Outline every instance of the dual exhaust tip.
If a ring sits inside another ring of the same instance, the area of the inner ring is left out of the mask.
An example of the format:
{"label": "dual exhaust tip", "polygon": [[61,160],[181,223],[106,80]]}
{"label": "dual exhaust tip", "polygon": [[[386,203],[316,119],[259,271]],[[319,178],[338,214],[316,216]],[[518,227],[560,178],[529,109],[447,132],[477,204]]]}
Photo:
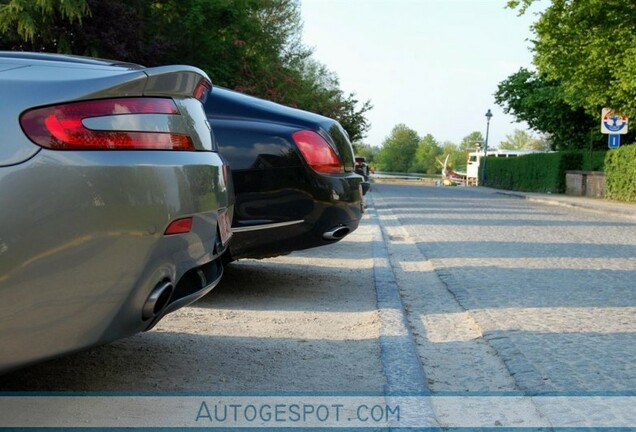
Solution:
{"label": "dual exhaust tip", "polygon": [[[168,305],[174,291],[174,286],[172,282],[168,280],[163,280],[157,284],[148,297],[142,308],[142,319],[146,321],[161,314]],[[351,232],[351,229],[346,226],[342,225],[334,227],[322,234],[323,239],[329,241],[336,241],[341,239]]]}
{"label": "dual exhaust tip", "polygon": [[174,290],[174,286],[170,280],[164,280],[159,283],[151,292],[142,309],[142,319],[146,321],[161,314],[164,309],[168,306],[171,297]]}
{"label": "dual exhaust tip", "polygon": [[342,225],[334,227],[327,231],[323,233],[322,238],[328,241],[336,241],[341,239],[351,232],[351,228]]}

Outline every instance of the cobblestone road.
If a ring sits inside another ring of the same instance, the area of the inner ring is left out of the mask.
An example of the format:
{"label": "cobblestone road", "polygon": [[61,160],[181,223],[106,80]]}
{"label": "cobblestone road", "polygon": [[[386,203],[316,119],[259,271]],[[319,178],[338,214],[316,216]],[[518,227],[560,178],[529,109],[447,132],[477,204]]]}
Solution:
{"label": "cobblestone road", "polygon": [[391,261],[431,391],[512,391],[517,390],[575,392],[635,391],[636,382],[636,224],[633,220],[614,218],[596,213],[539,204],[478,189],[387,185],[375,184],[373,200],[386,240]]}
{"label": "cobblestone road", "polygon": [[[632,400],[595,400],[596,412],[581,402],[514,396],[528,392],[584,393],[636,392],[636,220],[615,218],[572,208],[545,205],[483,189],[410,186],[375,184],[368,198],[369,209],[358,230],[337,244],[261,261],[244,260],[229,267],[221,285],[203,299],[168,316],[150,332],[29,367],[0,376],[0,392],[116,392],[276,393],[363,394],[381,395],[388,406],[399,406],[403,422],[417,419],[416,426],[473,427],[569,425],[634,426],[636,419]],[[377,425],[395,426],[396,418],[385,419]],[[446,398],[470,396],[458,405]],[[58,410],[45,411],[45,419],[56,418]],[[405,395],[427,395],[418,399],[398,399]],[[495,407],[492,396],[504,396]],[[5,407],[5,421],[14,413]],[[0,406],[0,427],[4,417]]]}

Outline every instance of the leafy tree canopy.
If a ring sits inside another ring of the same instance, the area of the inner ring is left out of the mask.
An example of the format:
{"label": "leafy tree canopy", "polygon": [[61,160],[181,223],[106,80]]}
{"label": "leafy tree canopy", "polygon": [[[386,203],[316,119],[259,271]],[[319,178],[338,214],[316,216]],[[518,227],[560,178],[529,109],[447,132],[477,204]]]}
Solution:
{"label": "leafy tree canopy", "polygon": [[476,144],[483,145],[485,140],[481,132],[477,131],[473,131],[468,135],[463,138],[458,148],[464,151],[474,151],[476,147]]}
{"label": "leafy tree canopy", "polygon": [[[448,164],[448,168],[450,168],[458,170],[462,170],[466,169],[467,161],[467,151],[474,150],[474,148],[465,150],[461,149],[458,145],[449,141],[443,142],[443,153],[440,158],[443,162],[449,155]],[[441,171],[441,165],[440,168]]]}
{"label": "leafy tree canopy", "polygon": [[506,136],[506,140],[502,141],[499,145],[499,149],[514,150],[541,150],[545,151],[549,150],[549,144],[543,139],[533,137],[532,135],[525,131],[517,128],[512,134]]}
{"label": "leafy tree canopy", "polygon": [[439,144],[431,134],[428,134],[419,141],[415,153],[415,165],[414,167],[416,171],[423,172],[429,174],[435,174],[440,172],[441,168],[437,160],[443,151]]}
{"label": "leafy tree canopy", "polygon": [[354,151],[356,156],[365,157],[367,163],[372,164],[375,160],[377,155],[380,150],[379,148],[371,145],[359,142],[355,142],[357,143],[353,143]]}
{"label": "leafy tree canopy", "polygon": [[354,141],[363,138],[369,126],[365,115],[372,107],[369,101],[361,102],[352,94],[346,94],[340,90],[337,77],[325,67],[311,58],[311,50],[302,44],[299,2],[292,0],[0,0],[0,49],[57,52],[117,59],[152,66],[173,63],[193,64],[206,71],[215,84],[338,119]]}
{"label": "leafy tree canopy", "polygon": [[415,154],[420,138],[415,130],[411,129],[403,124],[397,124],[389,135],[384,141],[376,159],[379,166],[383,171],[407,172],[412,168]]}
{"label": "leafy tree canopy", "polygon": [[0,0],[0,43],[6,39],[21,40],[29,44],[34,44],[39,41],[46,40],[52,41],[61,46],[65,46],[67,42],[68,32],[56,25],[61,21],[65,21],[69,23],[81,23],[83,18],[90,14],[87,0]]}
{"label": "leafy tree canopy", "polygon": [[598,146],[604,145],[599,130],[599,121],[594,117],[588,114],[581,108],[574,108],[570,103],[566,102],[562,85],[555,81],[550,81],[537,73],[522,68],[517,72],[513,74],[499,84],[495,96],[496,103],[502,107],[505,113],[512,114],[519,121],[525,121],[532,129],[548,135],[552,148],[557,149],[572,149],[589,147],[591,139]]}
{"label": "leafy tree canopy", "polygon": [[[448,168],[463,170],[466,166],[467,160],[467,152],[473,148],[465,150],[454,143],[447,141],[441,144],[430,134],[426,134],[423,138],[419,137],[416,131],[403,124],[398,124],[393,129],[391,133],[384,141],[374,160],[380,170],[398,172],[417,172],[429,174],[439,174],[442,169],[442,163],[449,155]],[[474,132],[467,137],[475,138]]]}
{"label": "leafy tree canopy", "polygon": [[[581,107],[590,114],[596,117],[602,107],[610,107],[623,112],[631,117],[636,116],[636,26],[636,2],[631,1],[583,0],[552,0],[551,4],[541,15],[533,27],[536,38],[533,49],[535,54],[534,61],[540,71],[548,80],[558,82],[562,89],[562,99],[573,107]],[[508,6],[519,8],[522,14],[535,0],[513,0],[508,2]]]}

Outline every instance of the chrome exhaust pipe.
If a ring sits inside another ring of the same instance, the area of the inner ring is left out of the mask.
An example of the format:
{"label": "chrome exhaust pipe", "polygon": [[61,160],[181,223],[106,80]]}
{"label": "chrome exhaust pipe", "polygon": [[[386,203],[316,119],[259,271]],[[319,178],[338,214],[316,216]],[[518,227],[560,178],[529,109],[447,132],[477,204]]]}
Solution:
{"label": "chrome exhaust pipe", "polygon": [[157,285],[151,292],[142,309],[142,319],[145,321],[160,314],[168,304],[174,290],[172,282],[165,280]]}
{"label": "chrome exhaust pipe", "polygon": [[351,232],[350,228],[346,226],[339,226],[331,228],[329,231],[324,232],[322,236],[324,240],[332,241],[341,239]]}

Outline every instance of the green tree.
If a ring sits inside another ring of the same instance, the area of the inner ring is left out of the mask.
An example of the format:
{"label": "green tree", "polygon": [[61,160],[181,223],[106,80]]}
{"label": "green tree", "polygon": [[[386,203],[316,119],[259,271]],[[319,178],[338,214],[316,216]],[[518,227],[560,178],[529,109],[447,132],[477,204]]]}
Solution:
{"label": "green tree", "polygon": [[412,130],[403,124],[398,124],[393,129],[391,133],[383,142],[381,149],[376,158],[379,168],[385,171],[406,172],[412,167],[416,150],[420,139],[416,131]]}
{"label": "green tree", "polygon": [[437,160],[443,151],[439,144],[431,134],[428,134],[419,141],[415,154],[415,163],[413,167],[415,171],[431,174],[439,173],[441,169]]}
{"label": "green tree", "polygon": [[563,88],[558,82],[548,80],[543,76],[522,67],[518,72],[514,73],[499,84],[495,96],[496,103],[502,107],[505,113],[511,114],[519,121],[524,121],[534,130],[547,135],[552,148],[562,150],[567,149],[588,148],[591,140],[596,147],[604,146],[599,130],[599,124],[595,117],[590,116],[583,108],[575,108],[565,100]]}
{"label": "green tree", "polygon": [[499,149],[512,150],[541,150],[545,151],[549,150],[549,146],[544,139],[535,138],[532,135],[525,131],[520,129],[515,129],[513,134],[507,135],[505,140],[499,144]]}
{"label": "green tree", "polygon": [[477,131],[473,131],[468,135],[463,138],[458,148],[464,151],[474,151],[476,147],[476,143],[479,143],[479,145],[483,145],[484,141],[484,138],[481,132]]}
{"label": "green tree", "polygon": [[353,144],[355,155],[358,156],[365,157],[366,161],[370,164],[374,162],[377,155],[380,149],[376,146],[372,146],[368,144],[360,142],[354,142]]}
{"label": "green tree", "polygon": [[449,141],[445,141],[443,145],[443,152],[440,158],[442,162],[449,156],[448,163],[448,168],[459,170],[465,170],[467,163],[467,151],[463,150],[456,144]]}
{"label": "green tree", "polygon": [[58,52],[109,58],[152,66],[171,63],[183,63],[198,66],[209,74],[214,84],[338,119],[353,141],[363,138],[369,126],[365,115],[372,107],[369,101],[361,101],[352,94],[345,94],[341,89],[336,75],[311,58],[311,50],[302,44],[302,25],[299,2],[292,0],[0,0],[0,49]]}
{"label": "green tree", "polygon": [[[551,4],[541,15],[533,27],[535,37],[533,49],[534,53],[534,61],[540,71],[549,80],[560,83],[564,100],[573,107],[583,107],[590,115],[598,116],[602,107],[609,107],[619,110],[632,117],[636,115],[636,21],[636,2],[631,1],[583,0],[552,0]],[[522,13],[535,0],[513,0],[508,3],[510,7],[518,7]]]}
{"label": "green tree", "polygon": [[[352,141],[358,141],[364,138],[369,126],[365,113],[372,109],[371,101],[360,102],[354,94],[346,94],[339,89],[340,85],[336,74],[328,70],[325,66],[311,58],[306,58],[298,63],[291,71],[291,78],[287,80],[286,85],[282,87],[278,98],[273,95],[269,98],[278,102],[315,112],[338,120],[347,131]],[[273,77],[276,81],[280,81],[277,77]]]}
{"label": "green tree", "polygon": [[66,27],[60,26],[59,22],[73,23],[80,22],[91,13],[86,0],[1,0],[0,5],[0,45],[6,45],[4,40],[16,41],[20,40],[25,42],[26,47],[34,46],[37,42],[42,42],[51,47],[57,47],[53,52],[65,52],[73,33]]}

